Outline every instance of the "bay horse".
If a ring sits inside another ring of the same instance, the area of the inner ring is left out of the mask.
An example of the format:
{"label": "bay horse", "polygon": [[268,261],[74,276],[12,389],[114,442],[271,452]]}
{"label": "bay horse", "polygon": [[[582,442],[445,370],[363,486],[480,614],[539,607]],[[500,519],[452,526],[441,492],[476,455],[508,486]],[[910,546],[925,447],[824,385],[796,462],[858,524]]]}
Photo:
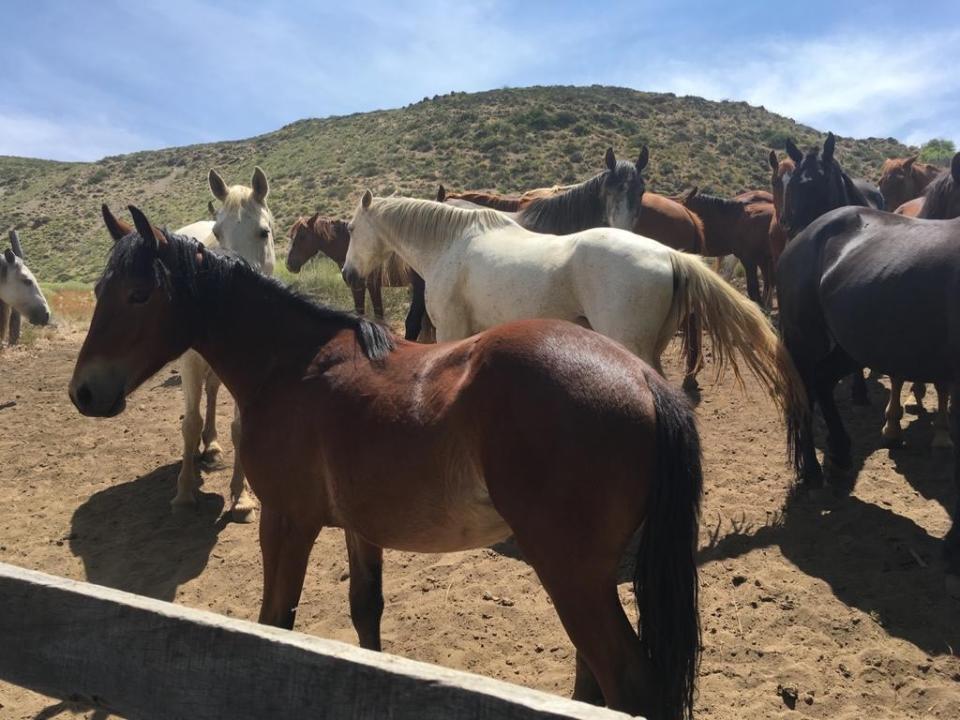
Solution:
{"label": "bay horse", "polygon": [[[825,465],[829,475],[843,474],[850,466],[851,442],[836,407],[832,389],[841,377],[864,366],[896,378],[933,383],[950,388],[955,477],[960,492],[960,444],[956,435],[960,430],[960,316],[956,311],[960,298],[960,219],[937,221],[915,219],[862,207],[846,207],[833,210],[810,223],[787,247],[777,268],[781,335],[807,390],[804,405],[787,409],[788,445],[792,447],[796,471],[803,484],[815,487],[823,484],[823,473],[815,452],[810,411],[819,403],[828,431]],[[952,527],[945,539],[949,574],[960,575],[960,498]],[[950,580],[960,588],[960,576]]]}
{"label": "bay horse", "polygon": [[457,340],[507,321],[537,317],[570,320],[613,338],[661,372],[660,357],[681,322],[693,311],[702,318],[713,345],[718,377],[728,363],[739,378],[738,356],[748,366],[776,402],[797,387],[791,366],[785,360],[777,339],[763,313],[694,256],[675,251],[653,240],[620,229],[603,227],[566,235],[533,234],[503,214],[490,209],[470,210],[430,201],[405,198],[375,198],[365,191],[350,223],[351,242],[343,272],[348,281],[357,281],[380,264],[387,253],[396,253],[425,280],[427,310],[436,327],[438,340]]}
{"label": "bay horse", "polygon": [[[700,218],[704,228],[704,246],[701,254],[707,257],[721,257],[732,254],[740,261],[745,271],[748,297],[762,307],[769,307],[773,292],[774,278],[774,264],[771,249],[771,226],[774,221],[775,213],[772,202],[757,202],[754,193],[728,199],[702,193],[695,187],[680,197],[681,204]],[[757,271],[763,278],[763,291],[761,294]]]}
{"label": "bay horse", "polygon": [[942,168],[929,164],[917,162],[918,156],[914,155],[906,158],[889,158],[885,160],[882,167],[879,188],[883,196],[886,208],[898,208],[905,203],[921,196],[928,185],[940,175]]}
{"label": "bay horse", "polygon": [[49,322],[51,315],[49,306],[34,275],[20,257],[15,254],[11,248],[7,248],[0,256],[0,342],[3,342],[7,323],[8,307],[18,312],[33,325],[45,325]]}
{"label": "bay horse", "polygon": [[[833,209],[849,205],[885,209],[882,196],[877,188],[871,186],[866,181],[853,179],[844,172],[835,157],[835,136],[830,132],[825,141],[821,152],[814,148],[804,155],[790,138],[785,141],[788,154],[795,164],[795,169],[787,178],[784,188],[783,211],[780,217],[780,224],[789,237],[793,237],[816,218]],[[869,405],[866,386],[861,369],[853,373],[852,398],[855,405]]]}
{"label": "bay horse", "polygon": [[[117,240],[96,289],[97,304],[69,386],[70,399],[84,416],[111,417],[123,412],[129,394],[188,347],[203,355],[236,398],[244,428],[238,452],[263,508],[259,534],[265,575],[259,622],[292,629],[311,550],[322,527],[343,527],[349,552],[351,617],[363,648],[381,649],[382,548],[434,553],[484,547],[513,535],[547,591],[578,654],[574,697],[662,720],[690,717],[700,650],[696,550],[702,482],[701,456],[694,414],[687,400],[643,362],[613,341],[564,321],[532,320],[504,325],[457,342],[423,345],[393,338],[388,329],[356,315],[319,306],[255,271],[243,259],[217,256],[190,238],[156,230],[138,209],[131,208],[137,232]],[[618,566],[633,534],[641,531],[634,586],[640,613],[638,638],[617,598]]]}
{"label": "bay horse", "polygon": [[[290,228],[289,235],[292,243],[287,255],[286,266],[292,273],[299,273],[304,264],[318,254],[322,254],[335,262],[341,271],[351,238],[345,221],[323,217],[317,212],[309,218],[299,217]],[[401,287],[412,285],[414,298],[423,296],[423,281],[393,256],[387,260],[386,265],[380,272],[374,273],[363,283],[350,286],[357,314],[365,315],[365,294],[369,292],[376,320],[383,321],[384,315],[381,287]],[[414,300],[409,308],[406,320],[406,340],[417,340],[425,326],[428,333],[433,331],[428,317],[424,317],[424,306]]]}
{"label": "bay horse", "polygon": [[[246,259],[251,265],[267,275],[272,274],[275,265],[274,218],[266,202],[269,191],[268,179],[261,168],[255,167],[250,187],[239,185],[228,186],[214,168],[209,171],[208,181],[212,194],[221,204],[214,221],[199,221],[181,228],[176,232],[193,238],[208,247],[226,250]],[[217,398],[221,382],[215,372],[199,353],[190,350],[183,355],[181,369],[184,413],[181,425],[183,444],[182,462],[177,481],[177,492],[171,503],[174,512],[196,507],[200,475],[196,460],[199,456],[203,465],[216,467],[222,460],[222,448],[219,443],[216,416]],[[235,450],[230,489],[230,514],[235,522],[248,523],[256,520],[257,506],[245,478],[239,454]],[[103,204],[102,211],[105,224],[112,238],[116,240],[129,234],[133,228],[112,214],[107,206]],[[235,410],[231,428],[231,437],[236,449],[242,431],[240,414]],[[201,417],[200,406],[204,390],[206,394],[205,414]]]}

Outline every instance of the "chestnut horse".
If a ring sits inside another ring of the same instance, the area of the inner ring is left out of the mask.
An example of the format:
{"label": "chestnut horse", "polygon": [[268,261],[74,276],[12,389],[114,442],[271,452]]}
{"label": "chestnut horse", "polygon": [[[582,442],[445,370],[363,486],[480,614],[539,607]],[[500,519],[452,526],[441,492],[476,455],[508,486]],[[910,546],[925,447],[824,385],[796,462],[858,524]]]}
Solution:
{"label": "chestnut horse", "polygon": [[[763,307],[769,307],[774,285],[774,263],[771,248],[771,228],[775,220],[775,210],[772,202],[758,202],[756,194],[746,194],[730,200],[698,192],[695,187],[680,197],[682,204],[701,219],[704,229],[704,247],[701,254],[708,257],[721,257],[732,254],[739,260],[745,269],[748,297]],[[762,294],[757,274],[758,268],[763,280]]]}
{"label": "chestnut horse", "polygon": [[[346,222],[321,216],[317,212],[309,218],[298,217],[289,231],[291,246],[287,254],[286,266],[292,273],[299,273],[305,263],[319,253],[331,259],[342,270],[350,240],[350,234]],[[415,296],[423,293],[423,280],[392,256],[380,273],[374,273],[363,283],[349,285],[354,299],[355,311],[360,315],[365,314],[365,295],[369,291],[376,319],[384,320],[384,312],[381,289],[384,285],[391,287],[413,286]],[[406,340],[417,340],[423,326],[430,333],[433,327],[422,306],[415,302],[410,305],[406,320]]]}
{"label": "chestnut horse", "polygon": [[[690,717],[699,651],[696,548],[702,480],[699,441],[692,409],[655,371],[616,342],[567,322],[536,320],[507,324],[458,342],[424,345],[394,339],[386,328],[358,316],[318,306],[254,271],[243,260],[215,256],[194,240],[155,230],[137,208],[131,208],[137,232],[117,241],[96,289],[97,304],[68,389],[72,401],[84,416],[111,417],[123,412],[127,396],[166,364],[192,346],[205,357],[236,398],[245,429],[238,452],[262,507],[260,538],[265,576],[260,622],[292,629],[311,550],[322,527],[344,527],[349,555],[351,617],[363,648],[381,649],[382,548],[433,553],[484,547],[512,535],[545,587],[577,651],[576,698],[663,720]],[[636,531],[642,532],[633,582],[640,611],[640,637],[632,629],[617,597],[621,558]]]}
{"label": "chestnut horse", "polygon": [[933,165],[916,162],[919,157],[915,155],[907,158],[891,158],[884,161],[879,187],[884,199],[886,208],[898,208],[905,203],[922,195],[926,187],[941,174],[942,168]]}

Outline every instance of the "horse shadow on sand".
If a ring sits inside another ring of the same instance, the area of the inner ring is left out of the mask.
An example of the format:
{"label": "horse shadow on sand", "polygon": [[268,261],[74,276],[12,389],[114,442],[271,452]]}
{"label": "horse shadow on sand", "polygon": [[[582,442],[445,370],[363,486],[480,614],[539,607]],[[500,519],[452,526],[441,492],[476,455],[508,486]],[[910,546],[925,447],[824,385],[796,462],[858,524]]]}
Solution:
{"label": "horse shadow on sand", "polygon": [[71,552],[83,560],[87,581],[166,601],[173,601],[179,586],[200,575],[228,519],[223,513],[224,499],[218,494],[201,492],[196,510],[171,513],[170,500],[174,495],[179,466],[179,462],[165,465],[131,481],[114,485],[94,494],[73,513],[70,540]]}
{"label": "horse shadow on sand", "polygon": [[880,433],[888,391],[869,380],[870,407],[854,407],[841,393],[850,391],[847,383],[837,389],[838,406],[853,441],[853,466],[848,481],[811,493],[798,489],[792,491],[782,512],[761,527],[734,526],[733,532],[722,536],[718,527],[710,542],[699,550],[699,563],[738,557],[756,549],[775,546],[802,572],[825,581],[839,600],[870,615],[891,636],[902,638],[930,655],[953,654],[960,649],[960,602],[947,593],[944,583],[943,540],[890,509],[894,503],[881,499],[878,505],[849,495],[856,483],[871,483],[869,473],[859,476],[868,456],[877,451],[888,452],[897,473],[923,498],[935,500],[951,513],[955,497],[952,452],[931,449],[932,413],[918,413],[911,400],[908,404],[901,446],[888,451],[882,448]]}

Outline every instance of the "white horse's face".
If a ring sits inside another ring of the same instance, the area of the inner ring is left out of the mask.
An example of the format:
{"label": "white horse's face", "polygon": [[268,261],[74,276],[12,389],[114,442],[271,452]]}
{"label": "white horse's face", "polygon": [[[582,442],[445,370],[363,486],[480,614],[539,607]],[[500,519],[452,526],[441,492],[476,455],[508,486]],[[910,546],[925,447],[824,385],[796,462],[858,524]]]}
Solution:
{"label": "white horse's face", "polygon": [[388,249],[375,223],[374,214],[370,210],[372,195],[368,189],[364,194],[348,226],[350,241],[341,275],[348,284],[353,285],[362,280],[384,265],[389,253]]}
{"label": "white horse's face", "polygon": [[266,204],[266,199],[269,189],[266,177],[261,168],[256,168],[253,176],[252,189],[241,186],[228,187],[214,170],[210,171],[209,181],[212,192],[223,204],[216,213],[213,231],[222,247],[240,255],[266,275],[273,274],[275,263],[274,219]]}
{"label": "white horse's face", "polygon": [[33,274],[20,258],[8,248],[0,258],[0,300],[8,304],[29,320],[32,325],[46,325],[50,318],[50,311],[46,300]]}

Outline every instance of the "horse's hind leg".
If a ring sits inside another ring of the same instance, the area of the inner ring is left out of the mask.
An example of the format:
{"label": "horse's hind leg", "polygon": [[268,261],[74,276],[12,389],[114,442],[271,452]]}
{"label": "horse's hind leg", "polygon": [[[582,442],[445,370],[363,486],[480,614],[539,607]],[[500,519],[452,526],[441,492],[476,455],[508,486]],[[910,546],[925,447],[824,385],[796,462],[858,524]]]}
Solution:
{"label": "horse's hind leg", "polygon": [[699,387],[696,377],[701,358],[702,346],[702,322],[700,316],[695,313],[690,313],[685,324],[686,366],[686,373],[682,386],[685,391],[694,391]]}
{"label": "horse's hind leg", "polygon": [[346,538],[350,570],[350,581],[349,594],[351,618],[359,639],[360,646],[365,649],[381,651],[380,625],[384,604],[382,590],[382,548],[371,544],[352,531],[346,531]]}
{"label": "horse's hind leg", "polygon": [[934,434],[931,445],[934,448],[940,448],[944,449],[954,447],[950,435],[949,406],[950,398],[948,384],[937,383],[936,388],[938,399],[938,409],[933,421]]}
{"label": "horse's hind leg", "polygon": [[850,469],[851,461],[851,440],[846,431],[836,405],[833,391],[838,380],[848,373],[855,364],[840,347],[835,347],[818,367],[816,386],[817,399],[821,406],[821,411],[828,430],[827,449],[824,462],[831,466],[831,470],[843,472]]}
{"label": "horse's hind leg", "polygon": [[851,398],[854,405],[863,406],[870,406],[866,383],[864,377],[862,368],[857,368],[852,374]]}
{"label": "horse's hind leg", "polygon": [[243,472],[239,449],[242,436],[242,428],[239,410],[235,407],[234,417],[231,426],[231,434],[234,447],[234,462],[230,488],[231,496],[231,516],[234,521],[240,523],[251,523],[257,518],[257,504],[255,499]]}
{"label": "horse's hind leg", "polygon": [[209,468],[219,467],[222,463],[222,448],[218,442],[217,421],[217,396],[222,382],[211,369],[207,375],[205,386],[206,398],[206,410],[201,437],[203,445],[203,451],[201,457],[203,464]]}
{"label": "horse's hind leg", "polygon": [[198,484],[198,471],[195,464],[201,438],[202,422],[199,409],[203,382],[203,361],[198,356],[189,354],[184,359],[181,374],[184,403],[184,414],[181,426],[183,441],[183,451],[181,467],[177,482],[177,492],[171,503],[175,510],[180,507],[196,505],[195,489]]}
{"label": "horse's hind leg", "polygon": [[775,276],[772,259],[768,256],[760,263],[759,267],[763,282],[762,301],[762,308],[769,310],[772,308],[772,301],[775,284]]}
{"label": "horse's hind leg", "polygon": [[953,523],[944,540],[944,553],[947,561],[946,584],[948,593],[960,600],[960,385],[955,383],[951,386],[949,399],[951,428],[954,450],[954,476],[956,496],[956,504],[953,516]]}
{"label": "horse's hind leg", "polygon": [[761,296],[757,270],[757,265],[752,261],[741,259],[741,264],[744,266],[748,297],[757,304],[763,306],[763,301]]}
{"label": "horse's hind leg", "polygon": [[885,446],[895,446],[899,443],[901,430],[900,422],[903,416],[903,409],[901,403],[901,393],[903,385],[902,379],[891,376],[891,386],[890,395],[887,407],[885,411],[885,423],[881,433]]}

